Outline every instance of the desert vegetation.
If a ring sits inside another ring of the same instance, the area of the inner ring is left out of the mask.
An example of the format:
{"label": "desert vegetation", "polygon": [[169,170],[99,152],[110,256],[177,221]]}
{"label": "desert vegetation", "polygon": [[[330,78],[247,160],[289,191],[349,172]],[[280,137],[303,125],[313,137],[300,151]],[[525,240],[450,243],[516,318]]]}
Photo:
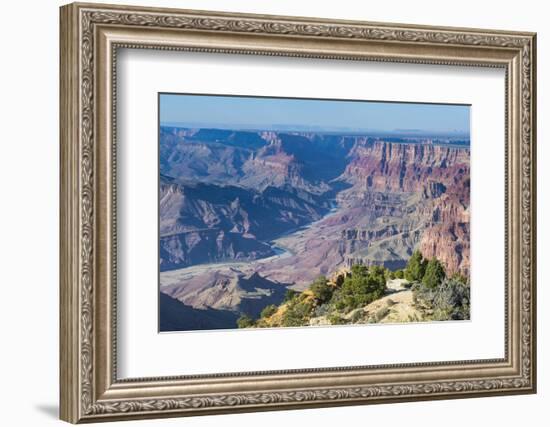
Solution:
{"label": "desert vegetation", "polygon": [[425,259],[420,251],[414,251],[405,268],[391,271],[381,266],[354,265],[348,270],[334,274],[330,279],[320,275],[303,293],[289,289],[282,304],[266,306],[256,320],[246,314],[239,318],[237,323],[240,328],[263,327],[295,327],[299,326],[424,321],[435,320],[468,320],[470,315],[470,288],[468,278],[456,273],[448,277],[442,263],[437,258]]}

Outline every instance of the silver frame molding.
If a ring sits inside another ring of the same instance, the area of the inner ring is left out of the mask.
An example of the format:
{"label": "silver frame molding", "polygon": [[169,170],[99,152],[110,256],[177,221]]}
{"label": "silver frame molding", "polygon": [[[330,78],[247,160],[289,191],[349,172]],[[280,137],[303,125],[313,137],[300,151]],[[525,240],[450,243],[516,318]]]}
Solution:
{"label": "silver frame molding", "polygon": [[[71,423],[298,408],[529,393],[536,392],[536,158],[535,129],[536,35],[532,33],[345,21],[76,3],[61,7],[60,118],[61,159],[60,244],[60,418]],[[260,372],[163,378],[117,379],[116,354],[116,60],[118,48],[171,50],[370,61],[498,67],[506,70],[506,88],[502,91],[506,101],[506,203],[505,220],[506,296],[505,355],[504,359]]]}

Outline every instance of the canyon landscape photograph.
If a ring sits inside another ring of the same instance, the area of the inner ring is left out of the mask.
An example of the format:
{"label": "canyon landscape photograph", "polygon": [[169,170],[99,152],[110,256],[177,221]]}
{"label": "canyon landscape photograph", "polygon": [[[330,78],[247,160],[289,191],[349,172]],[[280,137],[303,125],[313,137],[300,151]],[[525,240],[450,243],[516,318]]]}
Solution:
{"label": "canyon landscape photograph", "polygon": [[298,327],[470,320],[470,105],[162,93],[159,100],[159,332],[203,330]]}

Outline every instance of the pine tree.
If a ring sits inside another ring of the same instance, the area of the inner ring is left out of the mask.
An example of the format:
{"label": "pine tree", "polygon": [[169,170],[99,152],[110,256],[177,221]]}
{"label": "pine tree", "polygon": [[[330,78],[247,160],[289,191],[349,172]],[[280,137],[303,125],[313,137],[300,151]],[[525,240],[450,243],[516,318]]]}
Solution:
{"label": "pine tree", "polygon": [[409,281],[422,281],[425,273],[426,267],[426,261],[419,250],[416,250],[412,255],[407,264],[404,274],[405,279]]}
{"label": "pine tree", "polygon": [[333,288],[329,285],[327,280],[325,276],[319,276],[310,287],[310,291],[311,290],[315,299],[322,303],[328,302],[331,298],[333,293]]}
{"label": "pine tree", "polygon": [[436,258],[432,258],[428,263],[425,270],[425,274],[422,280],[423,285],[429,288],[433,289],[439,286],[446,276],[445,271],[442,264]]}

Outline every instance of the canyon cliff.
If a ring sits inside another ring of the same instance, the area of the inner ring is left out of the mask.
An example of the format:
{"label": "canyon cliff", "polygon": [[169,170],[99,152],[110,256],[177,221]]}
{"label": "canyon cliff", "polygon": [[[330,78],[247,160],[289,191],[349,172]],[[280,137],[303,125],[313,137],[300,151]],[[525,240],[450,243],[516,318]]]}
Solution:
{"label": "canyon cliff", "polygon": [[[439,195],[432,191],[437,187],[426,188],[430,183],[448,185],[452,183],[457,175],[467,174],[469,170],[469,148],[437,145],[426,143],[407,144],[386,142],[378,140],[367,139],[358,141],[349,155],[352,159],[342,176],[346,180],[360,185],[366,190],[384,192],[415,192],[429,190],[431,196]],[[444,187],[438,187],[444,191]]]}
{"label": "canyon cliff", "polygon": [[[341,177],[354,185],[351,192],[414,193],[423,195],[414,212],[409,212],[408,219],[417,216],[422,217],[422,232],[418,247],[426,258],[436,257],[443,262],[449,274],[459,272],[465,275],[469,275],[469,243],[470,155],[469,148],[424,144],[397,144],[367,139],[356,145],[351,153],[353,159]],[[362,236],[363,240],[372,241],[368,236],[374,234],[374,229],[354,231]],[[349,232],[346,238],[350,240]]]}
{"label": "canyon cliff", "polygon": [[161,132],[160,165],[160,253],[161,291],[184,304],[187,311],[214,309],[255,315],[267,304],[277,304],[282,300],[287,287],[303,290],[316,278],[355,264],[380,265],[393,269],[403,268],[414,250],[419,249],[426,258],[437,257],[444,265],[448,275],[455,273],[469,274],[470,230],[470,152],[468,144],[436,143],[423,137],[404,139],[332,134],[261,131],[233,131],[210,129],[185,129],[162,127]]}

